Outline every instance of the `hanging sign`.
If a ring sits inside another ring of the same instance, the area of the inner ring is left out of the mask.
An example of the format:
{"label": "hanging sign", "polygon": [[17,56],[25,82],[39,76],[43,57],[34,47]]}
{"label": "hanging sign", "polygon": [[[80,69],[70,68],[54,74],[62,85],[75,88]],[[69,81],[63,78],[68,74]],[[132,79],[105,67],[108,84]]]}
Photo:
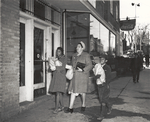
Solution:
{"label": "hanging sign", "polygon": [[134,19],[130,20],[121,20],[120,23],[120,29],[124,31],[126,31],[133,30],[135,26],[136,20],[137,19]]}

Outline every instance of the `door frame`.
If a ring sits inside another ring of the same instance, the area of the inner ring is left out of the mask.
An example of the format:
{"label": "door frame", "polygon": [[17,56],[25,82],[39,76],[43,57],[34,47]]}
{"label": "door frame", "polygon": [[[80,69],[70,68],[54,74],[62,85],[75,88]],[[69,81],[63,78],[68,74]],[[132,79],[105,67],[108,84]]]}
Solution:
{"label": "door frame", "polygon": [[19,87],[19,102],[30,101],[34,101],[34,89],[40,88],[46,85],[46,94],[50,94],[48,92],[52,77],[50,72],[44,70],[47,76],[46,79],[47,82],[45,84],[43,83],[38,84],[34,84],[34,40],[34,27],[37,27],[44,30],[44,54],[46,51],[46,57],[45,55],[44,60],[48,60],[48,58],[52,56],[52,50],[51,43],[52,45],[51,38],[51,34],[53,33],[55,34],[54,39],[55,37],[54,46],[54,55],[55,57],[55,52],[58,46],[63,46],[61,45],[60,36],[60,27],[52,25],[52,24],[44,22],[29,16],[22,14],[24,15],[20,14],[23,16],[20,16],[20,22],[25,24],[25,86],[23,86]]}

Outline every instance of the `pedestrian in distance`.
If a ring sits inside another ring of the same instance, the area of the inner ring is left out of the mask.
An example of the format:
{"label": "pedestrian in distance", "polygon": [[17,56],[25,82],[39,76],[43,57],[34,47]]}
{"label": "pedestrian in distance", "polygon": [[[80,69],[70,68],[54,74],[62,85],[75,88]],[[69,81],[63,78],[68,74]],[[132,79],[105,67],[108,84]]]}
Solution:
{"label": "pedestrian in distance", "polygon": [[68,113],[72,113],[73,111],[73,107],[75,99],[78,95],[81,95],[82,101],[81,112],[84,112],[86,107],[85,102],[86,102],[85,100],[87,91],[89,76],[89,72],[92,68],[93,67],[92,64],[90,56],[88,53],[84,52],[85,48],[85,44],[81,41],[81,42],[77,44],[76,51],[77,52],[73,54],[72,58],[73,74],[73,78],[70,83],[68,90],[68,94],[69,93],[71,94],[69,108],[64,112]]}
{"label": "pedestrian in distance", "polygon": [[99,99],[100,105],[100,116],[96,119],[101,120],[103,120],[105,116],[106,113],[105,113],[107,109],[107,114],[110,114],[111,112],[111,108],[112,110],[111,104],[109,102],[110,88],[109,84],[111,80],[111,68],[105,63],[107,62],[106,55],[102,55],[99,57],[99,61],[98,59],[95,66],[93,69],[94,74],[95,74],[96,81],[98,92]]}
{"label": "pedestrian in distance", "polygon": [[49,92],[55,93],[55,109],[53,113],[55,114],[63,110],[64,110],[63,95],[66,91],[66,68],[65,70],[67,60],[66,59],[65,55],[63,53],[63,49],[62,47],[58,47],[56,51],[56,56],[58,59],[58,61],[60,61],[62,65],[58,66],[56,66],[56,70],[53,71],[53,76],[52,81],[50,85]]}
{"label": "pedestrian in distance", "polygon": [[133,81],[134,83],[138,83],[139,81],[140,72],[142,67],[143,67],[143,63],[139,55],[137,54],[139,53],[134,53],[134,57],[132,58],[130,66],[132,73]]}

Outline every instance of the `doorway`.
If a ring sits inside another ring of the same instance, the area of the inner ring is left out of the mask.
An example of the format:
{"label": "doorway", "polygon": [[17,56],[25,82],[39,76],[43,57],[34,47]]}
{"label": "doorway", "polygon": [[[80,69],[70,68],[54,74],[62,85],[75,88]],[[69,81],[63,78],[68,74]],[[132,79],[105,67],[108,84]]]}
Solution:
{"label": "doorway", "polygon": [[45,53],[44,48],[45,50],[44,45],[45,45],[44,42],[45,42],[44,39],[44,30],[40,28],[36,27],[34,27],[34,98],[41,96],[46,94],[46,86],[45,82],[46,84],[45,79],[46,79],[45,76],[46,76],[45,73]]}

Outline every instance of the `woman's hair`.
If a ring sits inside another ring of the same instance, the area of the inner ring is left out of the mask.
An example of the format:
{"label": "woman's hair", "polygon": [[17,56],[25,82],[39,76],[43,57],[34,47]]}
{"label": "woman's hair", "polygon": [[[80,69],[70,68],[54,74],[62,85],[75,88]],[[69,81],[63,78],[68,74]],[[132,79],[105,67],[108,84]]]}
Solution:
{"label": "woman's hair", "polygon": [[83,45],[81,43],[77,43],[80,44],[80,45],[83,49]]}
{"label": "woman's hair", "polygon": [[61,54],[64,55],[63,48],[62,47],[58,47],[57,50],[59,50],[63,53]]}
{"label": "woman's hair", "polygon": [[83,49],[84,50],[85,50],[85,46],[84,42],[81,41],[77,44],[80,44]]}

